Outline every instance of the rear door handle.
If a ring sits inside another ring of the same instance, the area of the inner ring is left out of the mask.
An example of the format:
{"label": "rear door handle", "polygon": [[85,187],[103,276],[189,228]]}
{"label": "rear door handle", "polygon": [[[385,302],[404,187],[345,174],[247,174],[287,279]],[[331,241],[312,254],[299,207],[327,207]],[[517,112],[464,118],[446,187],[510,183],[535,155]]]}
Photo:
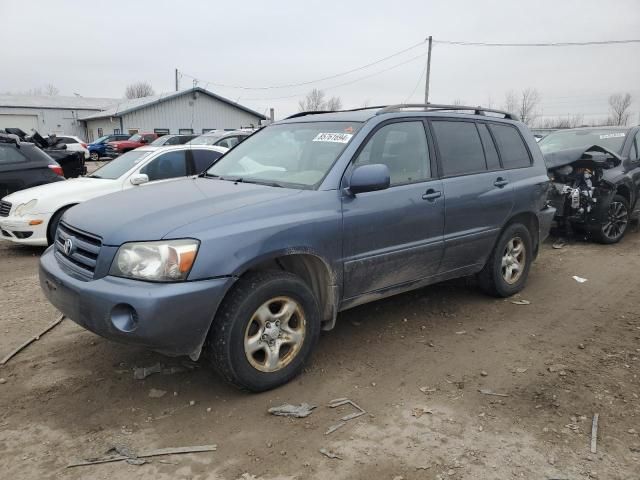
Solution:
{"label": "rear door handle", "polygon": [[425,200],[432,201],[438,198],[442,195],[442,191],[437,191],[433,189],[429,189],[422,195],[422,199]]}
{"label": "rear door handle", "polygon": [[498,177],[494,183],[495,186],[499,188],[503,188],[505,186],[509,183],[508,181],[501,177]]}

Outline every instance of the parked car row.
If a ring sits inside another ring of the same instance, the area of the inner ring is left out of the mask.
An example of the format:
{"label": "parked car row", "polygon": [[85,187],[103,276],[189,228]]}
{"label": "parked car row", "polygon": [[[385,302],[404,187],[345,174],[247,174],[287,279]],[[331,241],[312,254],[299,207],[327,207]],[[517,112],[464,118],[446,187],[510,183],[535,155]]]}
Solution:
{"label": "parked car row", "polygon": [[510,113],[484,108],[427,104],[375,107],[328,113],[304,112],[254,132],[210,132],[182,146],[158,147],[143,146],[122,155],[86,178],[29,189],[5,197],[0,204],[1,234],[17,243],[51,244],[40,260],[40,283],[47,298],[70,319],[107,339],[145,346],[172,356],[204,357],[231,385],[260,392],[286,383],[301,371],[318,339],[320,331],[334,328],[339,312],[358,305],[448,279],[474,275],[485,293],[505,298],[521,291],[554,219],[572,227],[586,226],[603,243],[619,242],[636,207],[640,185],[639,128],[561,131],[552,133],[538,143],[529,129]]}

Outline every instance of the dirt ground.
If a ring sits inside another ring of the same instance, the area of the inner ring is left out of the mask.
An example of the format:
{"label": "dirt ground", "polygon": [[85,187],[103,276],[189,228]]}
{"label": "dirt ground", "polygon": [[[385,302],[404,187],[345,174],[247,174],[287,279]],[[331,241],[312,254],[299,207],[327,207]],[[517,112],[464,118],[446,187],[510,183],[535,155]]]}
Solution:
{"label": "dirt ground", "polygon": [[[183,359],[170,359],[138,348],[111,343],[66,321],[0,368],[0,478],[10,479],[294,479],[588,479],[640,479],[640,314],[637,307],[640,284],[640,233],[635,229],[617,246],[600,246],[576,240],[558,251],[545,244],[524,292],[517,299],[501,300],[485,297],[466,279],[427,288],[341,313],[336,330],[324,334],[306,372],[283,388],[261,394],[246,394],[230,388],[203,365],[185,372],[152,375],[141,381],[133,378],[132,368],[162,363],[167,367],[184,365]],[[39,292],[36,266],[42,250],[0,244],[0,357],[59,316]],[[157,457],[142,466],[121,462],[65,469],[70,462],[104,455],[113,445],[124,445],[137,452],[157,448],[217,444],[216,452]],[[271,416],[266,409],[286,402],[318,405],[309,418],[297,419]],[[349,407],[327,408],[328,401],[347,396],[368,412],[327,436],[327,429],[353,410]],[[590,453],[592,414],[600,414],[596,454]],[[150,398],[151,389],[167,391],[161,398]],[[506,396],[485,395],[478,390],[486,389]],[[529,305],[513,304],[518,299],[531,301]],[[589,279],[579,284],[572,275]],[[341,457],[328,458],[320,449]]]}

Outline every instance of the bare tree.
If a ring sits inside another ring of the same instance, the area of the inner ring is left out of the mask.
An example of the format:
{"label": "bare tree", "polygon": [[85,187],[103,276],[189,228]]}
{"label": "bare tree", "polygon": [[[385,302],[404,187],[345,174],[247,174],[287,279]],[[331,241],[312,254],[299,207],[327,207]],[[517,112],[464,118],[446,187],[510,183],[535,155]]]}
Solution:
{"label": "bare tree", "polygon": [[520,95],[513,91],[509,91],[505,96],[504,110],[510,112],[514,112],[518,114],[522,122],[531,126],[538,116],[537,109],[540,99],[538,91],[532,88],[528,88],[523,90]]}
{"label": "bare tree", "polygon": [[532,125],[535,120],[538,116],[537,112],[537,108],[540,98],[538,91],[532,88],[528,88],[522,91],[519,109],[518,113],[521,121],[528,125]]}
{"label": "bare tree", "polygon": [[51,84],[47,84],[44,88],[44,94],[48,96],[55,96],[59,95],[60,91],[55,85]]}
{"label": "bare tree", "polygon": [[326,110],[334,111],[341,110],[342,108],[342,103],[340,97],[334,97],[336,96],[332,97],[326,102],[325,107]]}
{"label": "bare tree", "polygon": [[151,96],[155,94],[154,90],[149,82],[144,81],[134,83],[127,86],[125,92],[125,97],[129,99],[139,98]]}
{"label": "bare tree", "polygon": [[539,121],[538,128],[574,128],[584,126],[584,118],[582,114],[577,114],[573,115],[568,115],[564,117],[547,118],[540,122]]}
{"label": "bare tree", "polygon": [[337,97],[332,97],[329,99],[325,99],[325,95],[324,91],[314,88],[303,99],[298,102],[300,112],[309,111],[338,110],[342,108],[341,98]]}
{"label": "bare tree", "polygon": [[630,111],[629,111],[632,101],[630,93],[623,94],[614,94],[609,97],[610,115],[610,124],[615,125],[623,126],[628,123],[630,116]]}
{"label": "bare tree", "polygon": [[518,109],[518,98],[516,92],[512,90],[505,94],[505,100],[504,104],[503,109],[508,112],[516,112]]}

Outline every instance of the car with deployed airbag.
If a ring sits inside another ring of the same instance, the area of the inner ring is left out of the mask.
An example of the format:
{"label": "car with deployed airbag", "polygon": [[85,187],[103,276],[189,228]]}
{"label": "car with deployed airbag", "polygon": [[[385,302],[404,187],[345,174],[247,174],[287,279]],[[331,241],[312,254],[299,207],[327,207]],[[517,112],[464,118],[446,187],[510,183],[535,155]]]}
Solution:
{"label": "car with deployed airbag", "polygon": [[326,113],[304,112],[264,127],[226,153],[202,175],[108,195],[71,208],[62,217],[54,243],[40,258],[40,285],[50,302],[79,325],[108,339],[143,346],[172,356],[187,355],[196,360],[202,355],[231,384],[254,392],[279,386],[300,373],[319,338],[320,330],[332,330],[342,310],[452,278],[475,275],[482,290],[494,296],[506,297],[522,291],[541,242],[546,238],[555,210],[546,204],[549,181],[542,155],[531,132],[510,113],[481,108],[427,104],[380,107]]}

